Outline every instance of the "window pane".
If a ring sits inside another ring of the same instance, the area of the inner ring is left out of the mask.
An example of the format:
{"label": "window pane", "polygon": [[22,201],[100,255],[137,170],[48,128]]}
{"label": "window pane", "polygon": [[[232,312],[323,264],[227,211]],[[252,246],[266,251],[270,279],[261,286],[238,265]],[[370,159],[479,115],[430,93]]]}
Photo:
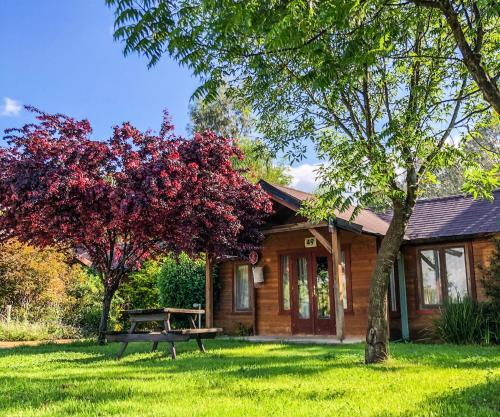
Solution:
{"label": "window pane", "polygon": [[440,271],[439,254],[438,250],[434,250],[422,250],[420,253],[420,258],[422,277],[423,301],[423,305],[437,305],[442,303],[442,300],[440,284]]}
{"label": "window pane", "polygon": [[394,269],[391,269],[390,275],[389,286],[389,291],[390,307],[390,311],[395,312],[397,312],[396,288]]}
{"label": "window pane", "polygon": [[289,266],[289,260],[288,256],[281,256],[282,284],[282,310],[290,310],[290,288],[289,273],[290,275]]}
{"label": "window pane", "polygon": [[307,258],[303,257],[297,259],[297,272],[298,290],[299,318],[306,319],[310,319],[309,289],[308,280],[308,271]]}
{"label": "window pane", "polygon": [[448,298],[453,299],[462,298],[468,294],[467,283],[467,278],[465,256],[465,252],[463,247],[459,247],[457,248],[448,248],[444,249],[446,266],[446,274],[448,286]]}
{"label": "window pane", "polygon": [[316,257],[316,279],[317,301],[317,312],[318,318],[330,318],[330,308],[329,285],[328,258],[324,256]]}
{"label": "window pane", "polygon": [[347,288],[346,265],[346,260],[345,252],[341,250],[340,262],[341,260],[342,279],[343,285],[342,283],[343,289],[343,305],[344,309],[348,309]]}
{"label": "window pane", "polygon": [[249,277],[249,269],[248,265],[237,265],[236,269],[235,286],[235,306],[236,310],[248,310],[250,307]]}

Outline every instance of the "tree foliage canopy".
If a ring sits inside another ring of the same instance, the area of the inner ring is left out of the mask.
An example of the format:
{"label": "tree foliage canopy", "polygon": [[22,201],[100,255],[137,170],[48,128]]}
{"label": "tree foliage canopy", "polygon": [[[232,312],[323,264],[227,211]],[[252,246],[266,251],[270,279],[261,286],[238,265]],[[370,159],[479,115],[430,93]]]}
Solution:
{"label": "tree foliage canopy", "polygon": [[[264,191],[246,180],[231,164],[234,157],[243,158],[240,151],[230,140],[208,131],[195,134],[192,140],[179,139],[173,132],[173,126],[166,116],[158,134],[141,132],[128,123],[114,127],[112,137],[106,141],[90,140],[91,126],[87,120],[79,121],[64,115],[51,115],[32,109],[36,113],[38,122],[8,131],[7,139],[10,146],[0,152],[0,229],[23,242],[42,247],[57,245],[84,251],[102,278],[105,290],[103,320],[107,316],[113,295],[125,277],[140,266],[144,259],[160,253],[185,251],[191,254],[208,251],[212,257],[231,255],[245,257],[250,250],[257,249],[263,236],[257,228],[271,209],[271,203]],[[106,327],[103,321],[100,334],[102,339]]]}
{"label": "tree foliage canopy", "polygon": [[[478,190],[489,190],[495,181],[495,174],[481,171],[473,158],[460,147],[451,146],[448,141],[450,134],[478,122],[482,114],[490,112],[461,59],[454,40],[439,10],[417,7],[411,3],[394,6],[376,2],[335,1],[318,4],[302,1],[280,2],[182,1],[139,1],[109,0],[116,8],[116,37],[125,40],[125,53],[136,51],[145,54],[154,65],[166,50],[204,80],[194,96],[214,95],[221,84],[228,83],[231,94],[240,94],[258,112],[260,129],[277,149],[290,149],[293,156],[299,157],[305,151],[301,138],[314,138],[328,165],[322,172],[325,184],[331,191],[323,195],[330,205],[345,206],[354,202],[369,206],[387,199],[400,198],[407,193],[396,185],[403,183],[418,184],[433,180],[432,175],[437,169],[463,161],[467,177]],[[483,25],[483,58],[493,72],[498,65],[493,15],[487,13]]]}
{"label": "tree foliage canopy", "polygon": [[116,11],[116,38],[125,40],[125,53],[136,51],[147,56],[153,66],[165,52],[192,69],[203,81],[194,96],[213,98],[219,86],[226,82],[231,94],[238,94],[259,115],[259,129],[276,149],[288,150],[293,157],[301,158],[305,151],[304,138],[312,139],[325,163],[319,173],[322,179],[319,199],[311,200],[305,212],[313,221],[336,217],[334,212],[355,205],[354,217],[361,207],[391,204],[394,215],[379,250],[370,288],[366,353],[367,363],[387,358],[388,325],[385,299],[389,275],[415,204],[424,185],[434,181],[437,172],[459,163],[463,166],[466,182],[463,189],[474,195],[490,198],[492,189],[498,185],[498,166],[484,171],[477,160],[479,155],[449,141],[451,135],[486,122],[496,106],[495,83],[484,72],[497,74],[499,69],[498,17],[492,1],[472,2],[473,20],[465,39],[476,51],[464,55],[463,42],[457,40],[452,24],[456,26],[452,0],[421,0],[425,7],[414,2],[390,3],[379,1],[336,0],[319,2],[301,0],[281,1],[145,0],[106,0]]}
{"label": "tree foliage canopy", "polygon": [[287,173],[288,167],[281,161],[276,161],[274,154],[262,140],[251,138],[257,123],[256,119],[248,107],[242,106],[226,93],[226,88],[224,86],[218,89],[216,97],[210,101],[199,99],[190,107],[191,123],[188,127],[191,132],[202,132],[208,129],[221,136],[235,138],[237,147],[242,151],[244,159],[233,158],[233,166],[241,171],[243,176],[253,183],[257,182],[262,179],[275,184],[288,185],[292,177]]}

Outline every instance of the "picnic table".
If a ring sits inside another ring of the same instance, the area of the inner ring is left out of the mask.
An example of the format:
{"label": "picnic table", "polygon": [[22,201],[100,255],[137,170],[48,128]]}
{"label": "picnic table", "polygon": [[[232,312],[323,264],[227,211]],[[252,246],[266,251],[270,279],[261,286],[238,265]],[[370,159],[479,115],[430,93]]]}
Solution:
{"label": "picnic table", "polygon": [[[117,354],[117,359],[121,358],[130,342],[141,342],[148,341],[153,343],[152,347],[152,351],[157,350],[158,342],[167,342],[170,346],[170,351],[172,359],[176,359],[176,353],[175,342],[184,342],[195,339],[201,352],[205,352],[205,348],[203,344],[203,339],[213,339],[223,329],[217,328],[199,328],[196,324],[196,317],[200,318],[206,310],[198,309],[164,308],[151,309],[125,310],[124,314],[129,317],[131,324],[128,332],[108,332],[106,338],[108,342],[121,342],[119,350]],[[170,320],[173,315],[182,316],[187,317],[191,328],[176,329],[172,329]],[[163,329],[160,331],[144,332],[136,331],[137,325],[142,322],[159,322]]]}

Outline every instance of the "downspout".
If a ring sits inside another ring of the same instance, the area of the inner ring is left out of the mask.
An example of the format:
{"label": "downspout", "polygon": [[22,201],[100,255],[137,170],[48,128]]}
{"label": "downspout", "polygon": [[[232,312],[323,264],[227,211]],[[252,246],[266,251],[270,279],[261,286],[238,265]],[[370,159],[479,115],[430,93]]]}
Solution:
{"label": "downspout", "polygon": [[401,325],[402,337],[403,341],[410,341],[409,329],[408,312],[407,306],[406,283],[405,277],[404,256],[400,251],[397,258],[398,264],[398,273],[399,285],[400,301],[401,321]]}

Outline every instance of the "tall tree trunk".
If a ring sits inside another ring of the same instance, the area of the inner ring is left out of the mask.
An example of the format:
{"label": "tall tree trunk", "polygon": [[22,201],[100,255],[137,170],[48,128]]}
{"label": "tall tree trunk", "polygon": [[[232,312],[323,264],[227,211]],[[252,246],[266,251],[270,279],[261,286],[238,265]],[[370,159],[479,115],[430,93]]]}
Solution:
{"label": "tall tree trunk", "polygon": [[114,289],[106,288],[103,297],[102,310],[100,322],[99,326],[98,341],[99,344],[104,344],[105,342],[110,312],[112,301],[115,291]]}
{"label": "tall tree trunk", "polygon": [[388,342],[389,336],[387,314],[387,295],[389,275],[394,263],[401,244],[403,240],[407,225],[413,206],[406,208],[402,202],[395,202],[393,209],[393,217],[387,232],[383,239],[377,256],[375,268],[372,274],[369,297],[368,320],[368,325],[366,337],[365,358],[365,363],[377,363],[386,360],[388,356]]}

